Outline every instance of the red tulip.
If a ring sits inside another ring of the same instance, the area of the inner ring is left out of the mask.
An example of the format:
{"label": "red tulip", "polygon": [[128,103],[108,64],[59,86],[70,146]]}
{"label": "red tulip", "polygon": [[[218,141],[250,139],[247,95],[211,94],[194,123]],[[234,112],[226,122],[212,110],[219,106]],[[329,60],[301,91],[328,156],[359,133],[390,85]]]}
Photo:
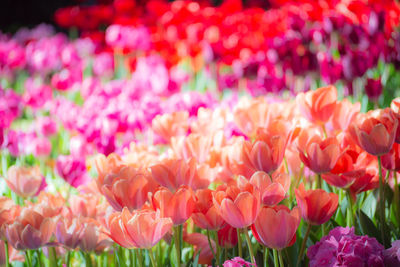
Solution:
{"label": "red tulip", "polygon": [[312,224],[316,225],[320,225],[328,221],[336,210],[338,206],[338,196],[333,193],[328,193],[322,189],[310,190],[306,191],[303,184],[300,184],[299,188],[295,190],[296,199],[302,215],[303,219]]}

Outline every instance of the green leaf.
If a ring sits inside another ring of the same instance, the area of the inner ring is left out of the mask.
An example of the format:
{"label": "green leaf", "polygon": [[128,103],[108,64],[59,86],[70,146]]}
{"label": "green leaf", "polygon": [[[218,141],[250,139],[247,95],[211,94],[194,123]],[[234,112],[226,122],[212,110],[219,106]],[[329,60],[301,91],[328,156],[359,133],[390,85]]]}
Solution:
{"label": "green leaf", "polygon": [[380,236],[379,232],[377,228],[374,224],[372,220],[361,210],[357,212],[357,219],[360,226],[361,231],[363,235],[367,235],[371,237],[375,237],[381,244],[382,242],[382,240]]}

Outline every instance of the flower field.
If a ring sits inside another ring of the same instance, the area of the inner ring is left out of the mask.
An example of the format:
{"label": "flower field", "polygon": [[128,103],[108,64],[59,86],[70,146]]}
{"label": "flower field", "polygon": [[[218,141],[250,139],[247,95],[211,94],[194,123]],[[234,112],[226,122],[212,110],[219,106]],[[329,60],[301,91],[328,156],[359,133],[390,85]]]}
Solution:
{"label": "flower field", "polygon": [[222,1],[100,0],[90,5],[77,5],[58,9],[54,15],[55,26],[43,24],[9,33],[0,33],[0,266],[84,266],[95,267],[118,266],[152,267],[211,266],[229,267],[244,266],[345,266],[400,267],[400,189],[397,177],[400,167],[400,3],[388,0],[252,1],[228,0]]}

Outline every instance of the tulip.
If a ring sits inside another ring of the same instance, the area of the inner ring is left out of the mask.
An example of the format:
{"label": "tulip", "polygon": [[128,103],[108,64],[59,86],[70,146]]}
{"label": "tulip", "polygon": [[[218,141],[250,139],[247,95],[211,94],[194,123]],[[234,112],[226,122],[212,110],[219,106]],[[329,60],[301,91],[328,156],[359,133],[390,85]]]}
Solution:
{"label": "tulip", "polygon": [[206,161],[208,157],[209,152],[212,147],[212,140],[211,136],[205,136],[198,134],[191,134],[186,137],[185,136],[171,137],[171,147],[175,155],[182,159],[189,160],[192,158],[195,158],[197,162],[202,163]]}
{"label": "tulip", "polygon": [[96,251],[100,251],[106,246],[110,245],[110,240],[102,233],[102,229],[94,219],[81,217],[70,218],[66,217],[64,218],[60,218],[56,224],[55,229],[55,235],[59,243],[66,247],[70,249],[74,249],[78,248],[85,252]]}
{"label": "tulip", "polygon": [[207,236],[204,235],[199,233],[191,233],[193,234],[188,234],[183,237],[184,241],[194,246],[195,254],[193,255],[194,259],[198,253],[199,255],[198,262],[199,264],[203,264],[210,265],[214,256],[213,249],[215,252],[216,246],[214,240],[210,240],[211,246],[210,248],[210,245],[208,241]]}
{"label": "tulip", "polygon": [[[399,125],[400,115],[400,97],[397,97],[399,98],[395,98],[391,103],[391,107],[390,105],[391,110],[393,110],[393,114],[396,121],[397,120]],[[396,143],[400,143],[400,127],[397,127],[396,135],[395,140]]]}
{"label": "tulip", "polygon": [[306,144],[305,151],[299,151],[300,158],[304,164],[314,172],[318,174],[329,172],[335,165],[341,155],[340,147],[338,142],[336,138],[330,137],[324,140],[316,136],[313,138]]}
{"label": "tulip", "polygon": [[218,213],[216,208],[213,203],[212,190],[208,189],[197,190],[196,194],[197,202],[196,200],[195,208],[192,215],[193,222],[199,227],[203,229],[212,230],[217,230],[221,228],[225,223],[225,222],[222,218]]}
{"label": "tulip", "polygon": [[170,114],[157,115],[152,122],[152,128],[155,133],[162,137],[165,141],[169,142],[172,137],[182,135],[186,135],[188,128],[188,120],[189,114],[185,111],[181,111]]}
{"label": "tulip", "polygon": [[219,245],[222,247],[228,248],[232,248],[237,245],[238,241],[238,239],[237,230],[228,224],[224,224],[226,225],[223,227],[217,232]]}
{"label": "tulip", "polygon": [[153,178],[161,185],[167,187],[169,190],[174,191],[182,185],[186,185],[194,190],[207,188],[211,181],[208,177],[206,178],[201,177],[197,169],[197,165],[195,159],[191,158],[188,162],[182,159],[164,159],[161,163],[154,165],[150,167]]}
{"label": "tulip", "polygon": [[20,250],[37,249],[45,245],[49,242],[54,230],[54,222],[52,218],[45,217],[41,214],[33,210],[29,207],[24,207],[19,216],[12,224],[6,225],[5,230],[5,236],[8,241],[15,249]]}
{"label": "tulip", "polygon": [[4,235],[4,227],[9,224],[13,223],[17,216],[19,215],[20,211],[20,206],[15,205],[13,201],[10,199],[6,197],[0,197],[0,239],[3,239]]}
{"label": "tulip", "polygon": [[358,145],[363,149],[369,153],[376,156],[381,156],[388,153],[391,149],[395,140],[398,124],[398,122],[395,118],[393,112],[389,108],[382,110],[377,110],[371,111],[364,115],[359,118],[359,123],[350,128],[350,132],[352,136]]}
{"label": "tulip", "polygon": [[294,243],[296,236],[296,232],[300,222],[300,211],[298,207],[293,208],[291,211],[286,206],[280,205],[273,208],[265,207],[262,208],[259,215],[256,220],[252,226],[252,231],[257,240],[263,245],[273,249],[281,250]]}
{"label": "tulip", "polygon": [[174,226],[180,225],[190,218],[194,210],[196,202],[195,196],[193,192],[189,187],[185,186],[181,186],[174,194],[166,188],[160,187],[154,194],[152,198],[152,205],[155,210],[160,210],[160,216],[163,218],[171,218],[173,222]]}
{"label": "tulip", "polygon": [[302,93],[298,94],[296,98],[297,104],[302,114],[311,122],[319,124],[323,124],[327,122],[333,114],[335,110],[337,99],[337,89],[333,86],[329,86],[320,88],[315,91],[310,91],[306,93]]}
{"label": "tulip", "polygon": [[148,199],[148,194],[154,191],[157,185],[146,171],[139,170],[131,166],[124,166],[112,173],[105,175],[103,180],[99,179],[97,181],[100,191],[115,210],[120,211],[126,206],[129,210],[140,209]]}
{"label": "tulip", "polygon": [[77,158],[73,156],[69,155],[60,155],[57,159],[56,166],[56,170],[59,176],[64,179],[67,183],[76,188],[81,185],[87,183],[89,179],[86,169],[86,164],[84,158]]}
{"label": "tulip", "polygon": [[290,178],[288,174],[282,173],[274,173],[271,178],[267,173],[259,171],[253,174],[249,182],[256,186],[260,190],[261,194],[261,201],[264,205],[269,206],[275,206],[284,199],[290,187]]}
{"label": "tulip", "polygon": [[301,214],[304,220],[314,225],[319,225],[323,224],[328,221],[336,210],[338,206],[338,196],[334,193],[328,193],[322,189],[310,190],[306,191],[303,184],[300,184],[299,188],[294,190],[295,192],[297,203],[301,211]]}
{"label": "tulip", "polygon": [[108,219],[108,228],[109,232],[108,235],[116,242],[120,245],[126,248],[143,248],[150,249],[160,241],[171,229],[173,225],[171,218],[161,218],[159,211],[156,212],[148,210],[136,211],[132,213],[125,207],[121,212],[113,213]]}
{"label": "tulip", "polygon": [[44,177],[41,175],[40,170],[38,166],[34,167],[23,167],[14,165],[9,168],[7,173],[7,177],[5,180],[7,184],[13,192],[24,198],[28,197],[32,197],[39,192],[44,181]]}
{"label": "tulip", "polygon": [[382,165],[384,169],[398,171],[400,170],[400,146],[398,143],[394,143],[392,149],[386,154],[381,156],[382,161]]}
{"label": "tulip", "polygon": [[253,185],[246,181],[245,177],[240,177],[241,183],[240,187],[238,186],[228,186],[226,189],[220,186],[213,194],[213,199],[214,205],[222,218],[233,227],[241,229],[249,226],[253,224],[258,215],[260,208],[260,191]]}

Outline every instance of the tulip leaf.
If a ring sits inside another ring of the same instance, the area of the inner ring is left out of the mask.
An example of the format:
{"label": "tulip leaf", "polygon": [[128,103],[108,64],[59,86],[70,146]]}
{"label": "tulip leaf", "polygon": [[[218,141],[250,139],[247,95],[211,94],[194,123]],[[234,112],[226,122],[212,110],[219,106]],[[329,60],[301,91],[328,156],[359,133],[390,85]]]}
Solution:
{"label": "tulip leaf", "polygon": [[373,218],[374,215],[376,210],[377,202],[375,195],[371,192],[372,193],[369,193],[362,206],[361,209],[365,215],[369,217],[369,218]]}
{"label": "tulip leaf", "polygon": [[377,228],[374,224],[372,220],[361,210],[357,213],[357,219],[359,223],[361,231],[363,235],[367,235],[371,237],[375,237],[381,244],[382,242],[379,232]]}

